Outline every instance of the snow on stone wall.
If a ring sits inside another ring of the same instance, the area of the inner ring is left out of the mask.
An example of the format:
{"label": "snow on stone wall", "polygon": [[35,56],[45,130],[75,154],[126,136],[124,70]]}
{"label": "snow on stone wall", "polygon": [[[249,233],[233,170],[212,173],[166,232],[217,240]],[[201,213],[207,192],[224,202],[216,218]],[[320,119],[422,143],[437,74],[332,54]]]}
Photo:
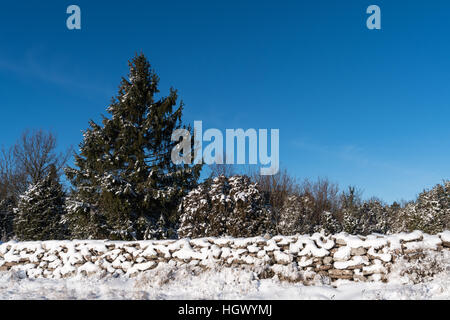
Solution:
{"label": "snow on stone wall", "polygon": [[385,280],[394,261],[399,257],[425,250],[441,251],[450,249],[450,230],[436,235],[430,235],[416,231],[411,233],[403,233],[392,235],[384,235],[354,236],[343,233],[327,236],[317,233],[310,236],[276,236],[270,239],[260,237],[250,238],[210,238],[152,241],[121,242],[117,241],[77,241],[11,242],[0,244],[0,272],[17,271],[30,278],[64,278],[74,276],[119,276],[132,277],[163,264],[174,266],[188,265],[200,269],[209,269],[229,267],[249,268],[255,270],[260,278],[276,276],[283,280],[308,282],[318,276],[327,277],[332,280],[345,279],[360,281],[376,281]]}

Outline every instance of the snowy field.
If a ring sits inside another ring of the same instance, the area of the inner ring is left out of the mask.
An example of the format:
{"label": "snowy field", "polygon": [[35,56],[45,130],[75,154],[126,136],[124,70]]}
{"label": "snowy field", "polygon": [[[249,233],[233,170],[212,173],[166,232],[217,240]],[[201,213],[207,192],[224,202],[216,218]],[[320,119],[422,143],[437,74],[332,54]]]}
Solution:
{"label": "snowy field", "polygon": [[[6,272],[0,273],[0,299],[149,299],[276,299],[390,299],[450,299],[450,272],[449,267],[444,271],[417,284],[409,278],[400,276],[399,272],[406,267],[411,267],[404,265],[398,265],[398,272],[391,275],[388,283],[360,283],[340,280],[331,284],[321,283],[311,286],[305,286],[299,283],[282,282],[277,279],[257,279],[252,272],[228,268],[217,271],[204,272],[198,275],[192,275],[188,269],[175,269],[167,267],[160,267],[142,274],[136,278],[125,278],[125,277],[101,279],[97,277],[78,277],[66,279],[30,279],[25,277],[19,272]],[[448,253],[444,260],[448,267]]]}

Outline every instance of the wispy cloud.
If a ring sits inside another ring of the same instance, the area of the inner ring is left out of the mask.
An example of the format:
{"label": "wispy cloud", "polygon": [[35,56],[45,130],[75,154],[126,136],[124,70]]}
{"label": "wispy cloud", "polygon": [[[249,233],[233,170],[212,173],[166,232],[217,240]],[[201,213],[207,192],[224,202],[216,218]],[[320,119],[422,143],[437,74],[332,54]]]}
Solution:
{"label": "wispy cloud", "polygon": [[[52,56],[42,48],[32,48],[26,52],[23,56],[12,58],[0,55],[0,72],[4,71],[13,73],[17,76],[23,78],[34,78],[63,88],[70,91],[88,93],[92,94],[111,95],[111,90],[103,84],[94,82],[89,74],[84,75],[74,66],[72,61],[67,61],[62,57]],[[79,71],[75,74],[73,70]]]}
{"label": "wispy cloud", "polygon": [[360,146],[351,144],[333,145],[328,145],[317,143],[304,139],[297,139],[292,141],[293,147],[318,155],[330,158],[331,159],[352,163],[352,164],[364,169],[379,170],[397,172],[395,173],[408,176],[425,175],[429,175],[430,171],[422,172],[417,169],[412,169],[407,167],[407,164],[403,163],[400,165],[391,160],[381,159],[377,158],[369,153],[366,149]]}

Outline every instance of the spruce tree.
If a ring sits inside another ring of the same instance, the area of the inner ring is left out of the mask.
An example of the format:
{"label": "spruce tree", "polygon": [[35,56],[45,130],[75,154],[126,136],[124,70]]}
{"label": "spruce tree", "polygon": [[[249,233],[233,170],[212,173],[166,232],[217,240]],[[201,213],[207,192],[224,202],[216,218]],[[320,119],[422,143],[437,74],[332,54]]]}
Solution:
{"label": "spruce tree", "polygon": [[27,241],[50,240],[59,240],[65,238],[65,228],[62,221],[65,211],[65,194],[58,180],[56,170],[53,165],[44,179],[30,186],[26,192],[20,196],[14,220],[14,232],[18,240]]}
{"label": "spruce tree", "polygon": [[[171,88],[168,97],[157,98],[159,79],[143,54],[134,57],[129,63],[129,72],[128,79],[122,78],[118,94],[107,109],[111,117],[103,117],[102,126],[91,120],[90,127],[84,134],[84,139],[80,145],[80,154],[75,155],[75,168],[67,168],[66,173],[75,188],[67,219],[74,237],[83,238],[104,238],[126,240],[155,238],[165,238],[167,229],[173,228],[177,220],[177,208],[181,198],[196,185],[201,167],[199,165],[193,166],[185,164],[177,165],[171,162],[171,152],[177,142],[171,141],[172,132],[177,129],[192,130],[183,126],[181,122],[183,107],[182,101],[177,107],[177,91]],[[155,234],[155,230],[160,230],[163,234]],[[163,229],[162,222],[166,224]]]}

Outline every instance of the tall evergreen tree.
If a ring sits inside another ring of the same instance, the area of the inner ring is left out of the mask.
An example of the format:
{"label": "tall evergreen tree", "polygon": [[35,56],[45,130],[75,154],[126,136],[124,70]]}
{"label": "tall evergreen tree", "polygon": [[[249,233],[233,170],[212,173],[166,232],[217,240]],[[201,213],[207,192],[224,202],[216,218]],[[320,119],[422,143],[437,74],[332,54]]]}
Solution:
{"label": "tall evergreen tree", "polygon": [[74,237],[119,239],[126,240],[165,237],[165,234],[158,235],[157,230],[167,229],[160,225],[163,220],[167,228],[173,227],[177,219],[177,207],[181,198],[196,185],[201,167],[197,165],[176,165],[171,160],[171,152],[177,142],[171,141],[171,137],[174,130],[183,128],[192,131],[181,124],[183,105],[182,101],[177,107],[177,90],[171,89],[167,97],[157,98],[159,77],[154,73],[146,57],[142,54],[135,56],[129,64],[129,79],[122,78],[119,92],[108,108],[109,118],[104,117],[101,125],[91,121],[89,129],[85,131],[79,154],[75,156],[75,164],[77,168],[67,168],[66,173],[75,188],[67,218]]}
{"label": "tall evergreen tree", "polygon": [[53,165],[44,179],[30,186],[24,195],[20,196],[18,206],[14,220],[14,228],[15,236],[20,240],[26,241],[49,240],[57,240],[65,238],[65,229],[62,223],[62,219],[65,212],[65,194],[58,180],[56,169]]}

